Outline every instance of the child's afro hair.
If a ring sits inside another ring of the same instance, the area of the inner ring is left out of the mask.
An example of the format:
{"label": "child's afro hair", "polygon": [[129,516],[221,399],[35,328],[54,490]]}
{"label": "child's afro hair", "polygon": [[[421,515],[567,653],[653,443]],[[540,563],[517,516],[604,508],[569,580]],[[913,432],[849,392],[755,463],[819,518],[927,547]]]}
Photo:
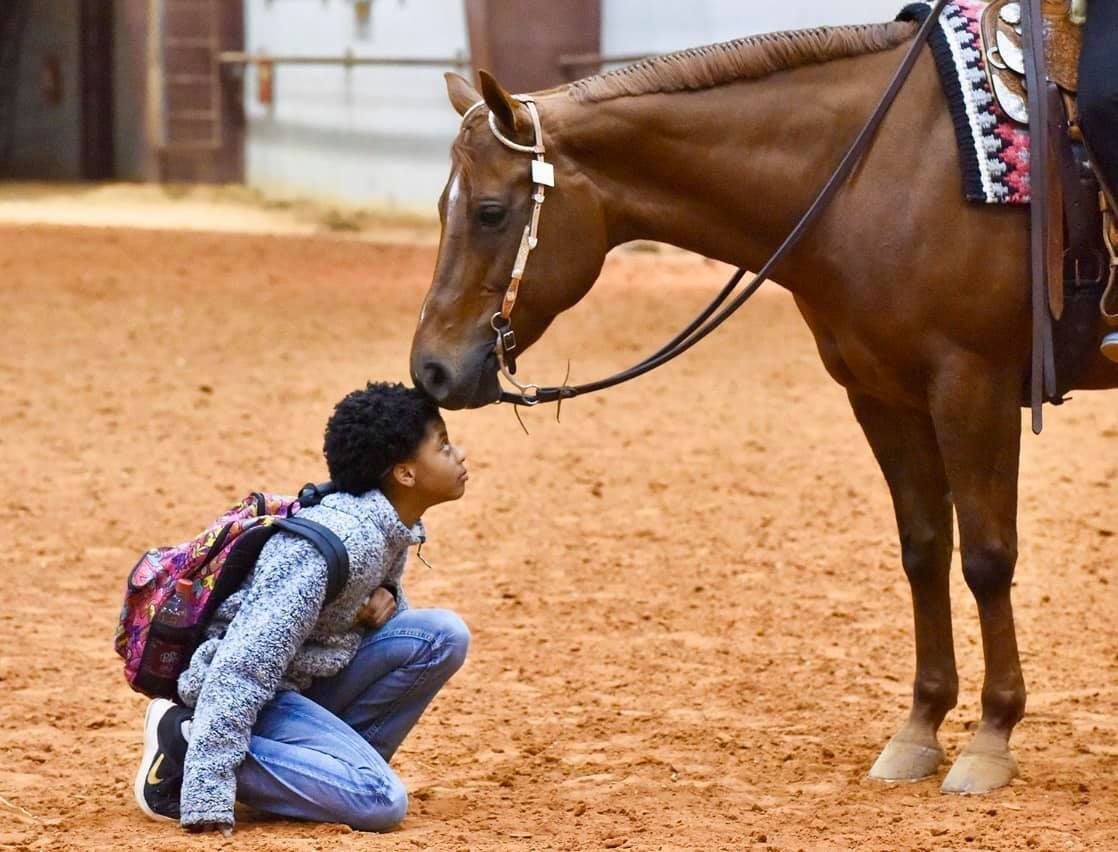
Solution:
{"label": "child's afro hair", "polygon": [[326,426],[324,440],[324,453],[331,480],[338,490],[354,494],[362,494],[380,486],[385,475],[397,464],[416,455],[430,423],[441,418],[437,404],[420,389],[407,387],[399,383],[368,383],[365,389],[351,392],[337,404]]}

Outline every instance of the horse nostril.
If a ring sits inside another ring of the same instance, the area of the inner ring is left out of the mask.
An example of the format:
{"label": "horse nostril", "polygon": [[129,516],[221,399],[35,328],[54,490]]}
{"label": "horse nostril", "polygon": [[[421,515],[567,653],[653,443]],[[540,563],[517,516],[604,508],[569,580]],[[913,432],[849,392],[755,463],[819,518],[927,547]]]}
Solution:
{"label": "horse nostril", "polygon": [[442,401],[449,391],[450,378],[449,371],[442,363],[433,359],[424,362],[421,369],[420,378],[422,384],[427,393],[437,401]]}

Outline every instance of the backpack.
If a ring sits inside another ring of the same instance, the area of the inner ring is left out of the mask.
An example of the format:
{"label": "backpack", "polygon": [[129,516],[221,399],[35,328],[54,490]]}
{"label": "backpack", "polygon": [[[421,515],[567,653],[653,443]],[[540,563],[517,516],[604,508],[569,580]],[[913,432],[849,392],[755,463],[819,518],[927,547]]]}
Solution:
{"label": "backpack", "polygon": [[[307,539],[324,555],[329,570],[324,606],[336,598],[349,580],[349,560],[343,542],[327,527],[296,515],[299,509],[314,505],[334,490],[331,484],[306,484],[295,498],[254,491],[218,518],[198,536],[177,546],[154,548],[144,553],[129,573],[114,643],[115,650],[124,660],[124,675],[132,689],[149,696],[177,700],[177,680],[204,636],[205,627],[219,605],[238,589],[254,566],[266,541],[280,529]],[[179,579],[192,581],[192,593],[184,610],[178,601],[173,627],[164,607],[173,596]]]}

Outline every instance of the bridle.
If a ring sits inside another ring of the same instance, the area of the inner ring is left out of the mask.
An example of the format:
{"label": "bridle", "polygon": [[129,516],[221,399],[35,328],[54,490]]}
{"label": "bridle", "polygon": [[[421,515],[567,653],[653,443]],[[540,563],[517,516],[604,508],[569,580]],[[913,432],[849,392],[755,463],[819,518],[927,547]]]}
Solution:
{"label": "bridle", "polygon": [[[491,111],[487,121],[496,139],[512,150],[532,154],[533,207],[529,223],[525,227],[500,310],[491,317],[490,324],[496,336],[495,353],[502,374],[520,393],[502,391],[498,401],[530,406],[543,402],[554,402],[611,387],[639,376],[677,357],[712,332],[742,306],[768,278],[773,268],[786,257],[822,213],[872,142],[872,137],[907,79],[947,0],[937,0],[915,35],[914,40],[873,112],[845,155],[803,216],[770,258],[744,289],[728,304],[723,305],[748,271],[738,268],[720,292],[694,320],[668,343],[636,365],[604,379],[580,385],[548,387],[522,383],[514,378],[516,341],[511,322],[511,314],[516,302],[529,254],[538,244],[537,231],[546,188],[556,186],[553,166],[545,160],[544,138],[538,110],[532,96],[514,95],[514,99],[525,106],[532,120],[534,139],[531,145],[520,144],[503,136]],[[463,113],[463,122],[486,102],[478,101]]]}
{"label": "bridle", "polygon": [[[534,394],[540,390],[538,385],[521,383],[515,379],[516,337],[511,325],[511,314],[516,302],[528,257],[538,243],[538,225],[547,187],[555,188],[554,167],[546,161],[542,129],[537,107],[530,96],[518,95],[513,98],[525,106],[533,122],[534,144],[524,145],[507,138],[499,129],[493,113],[489,114],[488,123],[493,135],[505,146],[515,151],[534,154],[531,164],[533,206],[529,222],[525,227],[513,266],[509,284],[503,296],[500,310],[490,318],[490,325],[496,335],[495,352],[499,367],[506,379],[520,391],[519,404],[534,405],[537,401]],[[462,116],[463,124],[473,111],[486,104],[483,100],[470,106]]]}

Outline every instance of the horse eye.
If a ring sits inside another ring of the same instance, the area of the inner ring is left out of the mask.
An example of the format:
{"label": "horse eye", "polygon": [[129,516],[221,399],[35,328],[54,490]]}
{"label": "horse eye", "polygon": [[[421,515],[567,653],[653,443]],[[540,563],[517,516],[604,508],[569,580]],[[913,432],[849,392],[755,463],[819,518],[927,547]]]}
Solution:
{"label": "horse eye", "polygon": [[483,227],[490,228],[495,228],[500,226],[504,222],[506,215],[506,210],[504,206],[495,202],[488,202],[481,205],[478,210],[477,215],[477,220]]}

